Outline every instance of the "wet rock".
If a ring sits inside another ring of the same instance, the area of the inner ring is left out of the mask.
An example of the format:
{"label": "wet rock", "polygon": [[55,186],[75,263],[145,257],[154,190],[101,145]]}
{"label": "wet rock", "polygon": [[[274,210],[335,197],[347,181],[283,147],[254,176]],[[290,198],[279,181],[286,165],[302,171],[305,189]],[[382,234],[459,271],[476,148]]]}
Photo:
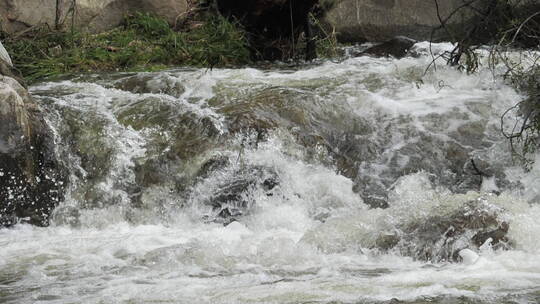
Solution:
{"label": "wet rock", "polygon": [[192,113],[187,115],[179,117],[178,123],[177,127],[172,130],[171,135],[174,140],[170,147],[170,151],[169,153],[171,158],[176,158],[176,157],[187,160],[199,155],[204,151],[207,151],[218,144],[221,135],[220,131],[216,126],[213,120],[208,117],[199,117]]}
{"label": "wet rock", "polygon": [[400,240],[399,235],[390,233],[387,233],[379,235],[375,242],[378,249],[385,251],[389,250],[395,247],[395,246],[399,244]]}
{"label": "wet rock", "polygon": [[67,206],[60,206],[55,209],[53,213],[52,220],[55,225],[64,225],[74,227],[80,227],[81,224],[80,219],[81,215],[78,206],[71,206],[65,205]]}
{"label": "wet rock", "polygon": [[[355,181],[355,191],[359,192],[366,203],[374,207],[387,207],[387,190],[398,178],[412,173],[424,171],[432,174],[433,182],[442,185],[455,193],[465,193],[469,191],[480,191],[483,178],[472,169],[470,163],[474,155],[472,147],[461,144],[463,138],[459,138],[454,141],[443,140],[429,133],[412,129],[405,131],[396,126],[392,126],[385,130],[386,134],[377,131],[374,136],[365,140],[370,146],[362,154],[350,155],[352,165],[356,163],[359,167],[359,172],[365,173],[352,176]],[[399,134],[405,134],[406,141],[412,140],[399,147],[394,153],[385,154],[385,149],[391,142],[387,141],[387,134]],[[387,165],[379,166],[383,163]],[[497,177],[502,176],[497,173]]]}
{"label": "wet rock", "polygon": [[204,163],[198,171],[197,176],[197,178],[202,180],[203,179],[208,177],[213,172],[224,168],[231,164],[230,163],[229,159],[225,156],[221,156],[212,157],[212,158],[205,162]]}
{"label": "wet rock", "polygon": [[[230,133],[254,131],[253,142],[263,141],[275,129],[287,131],[294,137],[297,143],[305,148],[303,157],[308,161],[315,161],[336,169],[340,174],[355,181],[354,191],[361,195],[365,203],[374,208],[388,208],[387,190],[398,178],[416,172],[424,171],[436,176],[436,182],[456,193],[465,193],[469,191],[480,191],[483,180],[470,166],[471,160],[478,152],[486,148],[485,142],[490,140],[478,140],[479,136],[486,139],[490,133],[488,119],[483,119],[489,111],[475,101],[466,105],[473,111],[483,111],[480,119],[474,119],[459,109],[455,109],[442,113],[431,113],[420,115],[419,119],[425,129],[418,128],[414,122],[415,118],[405,113],[394,117],[381,113],[374,117],[369,115],[361,116],[355,114],[356,109],[346,105],[326,104],[311,92],[319,90],[308,86],[318,84],[319,78],[307,84],[299,81],[289,85],[292,87],[278,86],[267,87],[257,90],[242,90],[232,98],[222,92],[218,92],[219,96],[210,102],[217,112],[224,115],[227,129]],[[392,85],[382,86],[389,80],[373,72],[374,77],[382,84],[372,92],[378,95],[390,90]],[[498,186],[504,178],[504,173],[491,169],[488,176],[496,176]],[[461,121],[459,130],[449,131],[451,121]],[[449,133],[449,139],[439,135]]]}
{"label": "wet rock", "polygon": [[298,99],[300,96],[292,89],[275,87],[261,90],[243,97],[239,100],[219,107],[219,112],[227,116],[229,123],[229,130],[233,133],[241,132],[249,130],[254,130],[260,133],[264,133],[272,129],[279,127],[286,128],[299,127],[303,127],[309,124],[309,114]]}
{"label": "wet rock", "polygon": [[108,124],[107,119],[96,114],[85,112],[69,107],[59,109],[65,123],[64,127],[59,130],[64,142],[68,142],[75,155],[80,156],[80,165],[84,170],[84,179],[87,181],[93,181],[102,179],[112,166],[112,161],[115,150],[107,140]]}
{"label": "wet rock", "polygon": [[254,166],[235,171],[232,176],[229,176],[222,184],[218,185],[211,195],[202,203],[212,208],[214,216],[208,216],[206,220],[227,224],[235,220],[239,217],[245,215],[254,204],[254,200],[251,196],[254,190],[258,188],[265,192],[269,196],[273,195],[272,190],[279,185],[279,178],[275,172],[269,168],[258,166]]}
{"label": "wet rock", "polygon": [[198,159],[221,142],[221,133],[213,119],[184,109],[177,104],[171,103],[170,99],[152,96],[131,100],[120,107],[115,114],[119,122],[136,130],[144,132],[147,141],[145,147],[146,151],[144,156],[136,159],[134,168],[137,185],[143,188],[155,185],[165,185],[172,186],[181,192],[193,183],[192,176],[196,170]]}
{"label": "wet rock", "polygon": [[66,182],[66,178],[63,166],[57,158],[53,133],[45,121],[42,111],[23,86],[13,78],[0,75],[0,226],[10,226],[20,221],[43,226],[47,225],[52,210],[63,198],[63,192]]}
{"label": "wet rock", "polygon": [[156,77],[155,73],[139,73],[139,74],[118,80],[114,85],[115,88],[134,93],[143,93],[166,94],[175,97],[179,97],[186,91],[180,80],[165,73],[162,73]]}
{"label": "wet rock", "polygon": [[136,130],[141,130],[146,129],[150,139],[148,146],[150,156],[159,155],[166,156],[170,160],[179,158],[184,160],[188,160],[214,146],[220,137],[221,133],[212,118],[208,116],[203,116],[180,107],[169,99],[152,96],[146,97],[140,99],[130,100],[124,104],[114,114],[122,125],[129,126]]}
{"label": "wet rock", "polygon": [[448,215],[436,215],[427,218],[421,222],[406,223],[401,226],[398,233],[381,233],[376,242],[376,246],[384,251],[394,248],[403,254],[418,259],[436,262],[449,261],[456,261],[460,260],[459,251],[465,249],[478,250],[485,242],[489,243],[495,248],[502,248],[506,249],[510,247],[510,242],[507,236],[509,225],[503,218],[503,210],[488,203],[481,198],[467,203],[458,210]]}
{"label": "wet rock", "polygon": [[[142,99],[131,100],[127,103],[123,104],[116,112],[115,115],[120,123],[125,126],[129,126],[136,130],[140,130],[148,127],[149,129],[159,127],[164,128],[168,128],[176,113],[176,112],[172,105],[163,101],[160,97],[149,96]],[[131,88],[136,92],[137,88]]]}
{"label": "wet rock", "polygon": [[136,175],[136,180],[137,184],[141,187],[148,187],[154,185],[166,184],[171,178],[174,174],[175,169],[170,162],[163,158],[155,157],[151,157],[149,158],[143,158],[136,161],[134,170]]}
{"label": "wet rock", "polygon": [[[146,194],[156,192],[152,189],[161,189],[168,194],[184,199],[188,188],[196,182],[194,176],[206,152],[217,146],[220,141],[221,131],[213,117],[199,113],[170,96],[139,95],[122,92],[110,89],[117,96],[111,103],[111,112],[100,107],[86,106],[84,99],[81,103],[65,104],[59,103],[51,105],[58,117],[58,129],[68,156],[73,157],[70,161],[72,171],[79,181],[74,183],[72,196],[84,208],[93,208],[112,205],[126,204],[134,208],[146,208],[151,205],[156,206],[156,210],[170,203]],[[144,85],[153,80],[169,74],[157,73],[147,79],[143,72]],[[138,84],[125,90],[142,92],[147,89],[138,88]],[[70,92],[76,99],[78,92]]]}
{"label": "wet rock", "polygon": [[407,56],[408,52],[417,41],[403,36],[397,36],[387,41],[369,48],[361,53],[361,55],[370,55],[380,57],[386,57],[391,56],[397,58],[401,58]]}

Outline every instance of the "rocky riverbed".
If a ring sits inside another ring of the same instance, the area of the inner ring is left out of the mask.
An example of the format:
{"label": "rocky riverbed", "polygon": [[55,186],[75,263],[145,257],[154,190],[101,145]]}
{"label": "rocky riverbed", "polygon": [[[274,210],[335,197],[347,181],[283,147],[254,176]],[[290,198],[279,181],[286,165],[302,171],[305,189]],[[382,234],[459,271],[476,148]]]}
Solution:
{"label": "rocky riverbed", "polygon": [[[52,151],[34,144],[31,130],[53,141],[55,163],[66,183],[54,183],[65,190],[53,200],[21,198],[15,206],[54,206],[48,227],[31,226],[32,214],[11,212],[26,221],[0,232],[0,299],[7,303],[143,303],[162,302],[185,303],[463,303],[535,303],[539,298],[540,275],[538,230],[540,161],[526,171],[514,163],[506,139],[500,134],[501,114],[523,98],[489,69],[468,75],[439,62],[436,69],[425,70],[432,60],[427,43],[415,43],[404,58],[362,56],[290,67],[282,63],[259,69],[175,69],[161,72],[88,75],[61,81],[39,83],[29,87],[33,99],[13,80],[7,90],[22,116],[40,112],[40,118],[23,120],[29,124],[5,124],[25,136],[12,137],[23,147],[30,144],[42,151]],[[10,154],[9,163],[25,170],[34,163],[35,154]],[[50,179],[37,178],[41,171],[29,170],[15,176],[32,176],[54,190]],[[512,127],[519,118],[516,112],[505,117],[502,128]],[[451,44],[431,45],[433,52],[447,51]],[[41,108],[25,114],[24,110],[37,103]]]}

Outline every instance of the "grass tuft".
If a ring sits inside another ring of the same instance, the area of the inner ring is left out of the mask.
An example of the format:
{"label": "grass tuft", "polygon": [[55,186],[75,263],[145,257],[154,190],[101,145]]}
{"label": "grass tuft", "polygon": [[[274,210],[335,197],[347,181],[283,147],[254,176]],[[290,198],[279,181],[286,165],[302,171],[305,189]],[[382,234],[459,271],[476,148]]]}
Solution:
{"label": "grass tuft", "polygon": [[10,54],[15,65],[30,82],[66,74],[103,71],[154,70],[170,66],[182,66],[217,67],[246,64],[250,62],[249,50],[243,29],[220,16],[210,16],[199,26],[184,32],[174,32],[165,20],[145,13],[136,13],[126,17],[123,25],[107,32],[96,34],[83,33],[78,31],[64,32],[53,31],[45,27],[36,29],[27,37],[8,37],[4,41],[5,46]]}

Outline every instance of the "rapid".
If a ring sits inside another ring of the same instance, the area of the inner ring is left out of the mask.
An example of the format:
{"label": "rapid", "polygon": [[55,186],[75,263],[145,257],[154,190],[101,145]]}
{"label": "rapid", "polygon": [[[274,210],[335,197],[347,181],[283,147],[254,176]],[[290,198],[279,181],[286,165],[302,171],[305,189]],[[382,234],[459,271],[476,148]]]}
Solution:
{"label": "rapid", "polygon": [[[502,114],[525,97],[506,84],[497,69],[483,68],[471,75],[457,70],[434,57],[452,46],[444,44],[417,43],[412,50],[415,55],[399,59],[364,56],[293,67],[284,64],[234,69],[176,69],[160,72],[89,75],[33,85],[29,90],[45,109],[58,141],[58,152],[70,174],[67,198],[55,209],[50,226],[43,228],[22,224],[0,231],[0,303],[453,303],[540,303],[540,154],[527,170],[515,159],[501,129],[511,129],[520,118],[516,111],[501,119]],[[461,219],[474,219],[481,213],[481,226],[471,226]],[[451,226],[456,233],[450,237],[437,231]]]}

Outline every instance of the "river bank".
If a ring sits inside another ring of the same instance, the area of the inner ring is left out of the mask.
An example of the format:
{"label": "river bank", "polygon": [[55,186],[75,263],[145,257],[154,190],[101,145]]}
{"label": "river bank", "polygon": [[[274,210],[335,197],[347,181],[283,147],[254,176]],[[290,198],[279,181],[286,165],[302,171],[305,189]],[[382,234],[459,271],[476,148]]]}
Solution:
{"label": "river bank", "polygon": [[[250,5],[223,0],[194,2],[184,1],[158,4],[151,0],[146,0],[136,4],[118,0],[102,0],[95,2],[47,1],[38,12],[32,12],[30,3],[8,2],[0,1],[0,21],[2,32],[0,36],[18,68],[29,81],[70,73],[109,71],[149,71],[172,66],[216,67],[239,66],[261,60],[294,60],[319,57],[328,58],[339,55],[338,41],[351,44],[369,41],[383,41],[402,34],[422,41],[433,37],[427,33],[441,23],[435,18],[438,12],[442,17],[450,15],[456,6],[455,2],[447,3],[439,7],[428,1],[385,3],[374,1],[335,1],[331,0],[300,2],[293,4],[286,1],[255,2]],[[401,18],[399,13],[404,10],[411,13],[411,18]],[[353,15],[353,11],[361,11],[363,16]],[[379,20],[384,12],[384,18]]]}
{"label": "river bank", "polygon": [[209,17],[189,31],[174,31],[164,19],[142,13],[137,13],[125,18],[123,25],[105,32],[94,34],[78,31],[52,31],[47,28],[38,28],[22,37],[6,37],[4,45],[12,57],[14,64],[29,82],[41,79],[68,74],[119,71],[150,71],[172,66],[212,67],[217,66],[240,66],[250,62],[250,55],[245,34],[238,26],[221,17],[216,16]]}

